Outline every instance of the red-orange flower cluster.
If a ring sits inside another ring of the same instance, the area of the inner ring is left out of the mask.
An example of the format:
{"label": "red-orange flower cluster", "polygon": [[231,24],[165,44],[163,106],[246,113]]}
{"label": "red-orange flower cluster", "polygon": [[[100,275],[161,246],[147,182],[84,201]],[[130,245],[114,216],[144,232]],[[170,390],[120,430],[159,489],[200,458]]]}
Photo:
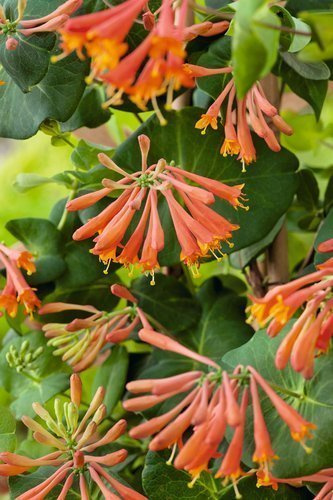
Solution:
{"label": "red-orange flower cluster", "polygon": [[[33,403],[33,409],[40,419],[44,422],[45,426],[26,416],[22,417],[22,421],[33,433],[34,439],[39,443],[55,448],[56,451],[37,459],[30,459],[29,457],[7,452],[0,453],[0,476],[14,476],[27,471],[34,467],[51,466],[56,468],[55,472],[41,483],[17,497],[17,500],[43,500],[59,483],[63,485],[58,499],[65,499],[74,482],[74,478],[78,476],[81,499],[89,499],[88,487],[86,479],[88,475],[98,487],[105,499],[145,500],[145,497],[126,486],[107,473],[103,466],[112,467],[124,461],[127,456],[127,451],[123,449],[100,456],[93,453],[99,448],[115,441],[126,431],[126,420],[120,420],[101,437],[98,433],[98,427],[104,419],[106,414],[106,407],[103,403],[105,392],[103,387],[99,387],[83,417],[79,419],[79,412],[82,390],[82,384],[79,376],[75,374],[70,378],[71,402],[62,404],[58,398],[54,404],[54,417],[40,403]],[[118,494],[110,492],[108,485]]]}
{"label": "red-orange flower cluster", "polygon": [[289,428],[292,438],[300,442],[307,452],[311,451],[304,443],[305,438],[312,438],[311,431],[315,426],[300,416],[296,410],[285,402],[253,367],[249,366],[245,369],[238,365],[230,376],[213,361],[193,352],[172,339],[155,331],[142,329],[139,333],[140,339],[156,347],[181,354],[209,367],[209,373],[199,370],[189,372],[163,379],[150,379],[133,381],[127,384],[127,389],[134,394],[146,393],[127,400],[122,404],[127,411],[142,411],[152,407],[178,394],[185,393],[184,399],[169,411],[151,419],[131,429],[130,434],[133,438],[143,438],[155,435],[148,448],[155,451],[173,447],[172,460],[178,446],[179,450],[174,462],[175,468],[187,470],[194,477],[191,486],[203,470],[209,470],[210,459],[219,457],[218,449],[224,439],[228,426],[233,429],[233,436],[215,477],[225,477],[225,482],[232,481],[237,495],[237,479],[246,474],[241,467],[241,462],[249,396],[249,384],[252,403],[255,448],[252,460],[258,464],[258,485],[273,485],[276,489],[277,485],[272,479],[270,469],[272,461],[278,458],[272,448],[270,437],[262,412],[258,387],[265,393],[281,418]]}
{"label": "red-orange flower cluster", "polygon": [[[274,126],[284,134],[291,135],[293,132],[292,128],[282,119],[277,110],[267,99],[260,83],[255,83],[243,99],[236,98],[236,90],[234,80],[232,77],[219,96],[197,122],[195,127],[202,130],[202,134],[205,134],[207,127],[211,126],[216,131],[218,127],[218,116],[223,113],[221,109],[223,104],[227,99],[226,111],[224,121],[224,128],[225,138],[220,151],[223,156],[232,155],[237,155],[241,161],[243,166],[243,171],[245,171],[245,166],[256,160],[256,151],[253,142],[249,125],[250,123],[253,130],[259,137],[263,138],[271,150],[277,152],[281,149],[280,145],[270,125]],[[200,77],[233,72],[231,67],[216,69],[210,69],[195,65],[187,64],[185,68],[191,76],[198,78]]]}
{"label": "red-orange flower cluster", "polygon": [[76,373],[86,369],[94,363],[98,364],[104,360],[109,351],[101,353],[104,346],[108,343],[114,344],[126,340],[136,327],[141,324],[145,328],[149,329],[150,325],[144,313],[137,305],[137,299],[124,287],[120,285],[111,285],[111,293],[130,302],[125,308],[110,313],[98,310],[94,306],[62,303],[48,303],[39,310],[39,314],[48,314],[66,311],[82,311],[92,314],[84,319],[75,319],[69,323],[48,323],[42,327],[46,337],[50,339],[47,344],[57,348],[53,354],[62,356],[62,360],[70,364]]}
{"label": "red-orange flower cluster", "polygon": [[[91,219],[74,233],[73,238],[79,240],[89,238],[98,233],[94,240],[95,245],[91,252],[99,257],[104,263],[117,262],[129,267],[138,264],[145,271],[150,273],[154,285],[154,271],[159,268],[158,254],[164,247],[164,233],[158,210],[159,195],[165,198],[170,213],[181,250],[180,259],[191,268],[194,276],[198,276],[199,260],[211,254],[220,259],[223,254],[220,249],[222,243],[227,242],[238,227],[227,220],[208,206],[213,204],[216,196],[226,201],[235,208],[244,207],[241,202],[244,198],[242,192],[243,185],[230,186],[168,164],[163,158],[151,166],[146,165],[150,142],[147,136],[142,135],[138,138],[142,156],[142,169],[131,175],[119,167],[103,153],[99,154],[99,161],[109,169],[123,176],[122,180],[115,182],[109,179],[103,179],[104,189],[84,195],[67,203],[67,210],[73,211],[89,207],[113,191],[121,190],[122,194],[99,214]],[[139,212],[144,201],[144,207],[135,228],[130,236],[126,238],[127,231],[135,215]],[[189,184],[189,180],[197,185]]]}
{"label": "red-orange flower cluster", "polygon": [[[88,55],[92,60],[92,69],[88,81],[98,78],[106,84],[109,99],[105,106],[120,104],[124,93],[144,111],[148,102],[151,101],[162,123],[166,122],[158,109],[156,97],[168,91],[168,105],[172,102],[173,90],[178,90],[181,86],[194,87],[194,80],[183,67],[185,55],[185,43],[199,35],[211,36],[224,31],[229,27],[227,22],[216,23],[206,22],[186,28],[186,20],[188,1],[183,0],[180,5],[173,7],[171,0],[163,0],[160,8],[154,14],[148,9],[146,0],[127,0],[118,5],[102,11],[70,19],[60,31],[62,40],[60,45],[63,51],[62,58],[75,50],[81,59]],[[126,38],[134,23],[140,14],[145,28],[149,31],[146,38],[129,54],[124,57],[128,50]]]}
{"label": "red-orange flower cluster", "polygon": [[[314,370],[314,360],[317,355],[327,351],[330,346],[330,341],[333,334],[333,301],[332,297],[333,277],[333,257],[318,266],[318,270],[284,285],[277,286],[270,291],[262,298],[250,297],[254,304],[249,307],[250,313],[249,323],[254,319],[262,326],[269,324],[267,331],[270,336],[275,337],[302,306],[304,309],[282,341],[276,354],[275,362],[277,369],[283,369],[287,364],[289,360],[294,370],[301,373],[306,379],[312,377]],[[333,251],[332,242],[325,242],[319,246],[319,251]]]}
{"label": "red-orange flower cluster", "polygon": [[6,271],[6,284],[0,292],[0,308],[6,310],[10,317],[15,317],[17,313],[19,304],[22,304],[26,313],[32,315],[33,311],[40,306],[40,301],[34,291],[34,289],[29,286],[19,268],[24,269],[28,275],[32,274],[36,269],[34,264],[32,255],[26,250],[21,251],[13,248],[9,248],[0,243],[0,263]]}

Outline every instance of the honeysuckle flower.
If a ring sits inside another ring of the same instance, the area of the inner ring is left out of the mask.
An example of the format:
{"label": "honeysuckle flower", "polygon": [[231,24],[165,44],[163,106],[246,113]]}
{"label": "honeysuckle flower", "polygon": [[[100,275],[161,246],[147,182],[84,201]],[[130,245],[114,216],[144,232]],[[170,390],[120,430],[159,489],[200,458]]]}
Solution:
{"label": "honeysuckle flower", "polygon": [[[196,123],[195,127],[202,130],[201,134],[205,134],[207,127],[210,126],[217,131],[219,114],[224,122],[224,130],[225,138],[220,151],[223,156],[232,155],[238,155],[245,172],[245,166],[256,160],[256,153],[251,134],[249,123],[253,130],[259,137],[263,138],[271,150],[277,152],[281,149],[270,124],[286,135],[291,135],[294,131],[280,116],[277,109],[268,102],[260,82],[255,83],[243,99],[237,99],[234,80],[232,77],[221,93],[209,108]],[[192,78],[198,78],[223,73],[232,73],[232,67],[213,69],[187,64],[186,69]],[[227,99],[225,116],[221,109]]]}
{"label": "honeysuckle flower", "polygon": [[[277,286],[271,290],[262,298],[251,297],[253,304],[249,308],[250,313],[249,322],[255,319],[261,327],[268,324],[267,332],[271,337],[276,336],[302,306],[303,310],[282,341],[276,353],[275,364],[278,369],[283,369],[287,364],[289,360],[294,370],[301,373],[305,378],[311,378],[313,374],[315,357],[327,351],[330,345],[330,340],[333,335],[333,321],[332,317],[333,307],[332,291],[333,283],[333,262],[331,258],[325,263],[318,266],[318,270],[284,285]],[[324,242],[321,248],[331,248],[330,243]]]}
{"label": "honeysuckle flower", "polygon": [[[140,109],[145,110],[150,100],[162,125],[166,123],[157,103],[157,96],[167,93],[166,107],[170,108],[173,98],[173,93],[183,87],[192,88],[195,81],[183,65],[186,54],[186,43],[198,36],[213,36],[228,30],[229,23],[224,21],[215,23],[208,21],[190,26],[186,26],[186,18],[188,10],[188,0],[176,3],[166,0],[162,0],[161,6],[153,13],[145,0],[128,0],[102,11],[69,19],[60,30],[62,54],[53,58],[54,62],[75,51],[80,58],[91,57],[91,72],[87,80],[90,84],[94,78],[105,83],[108,99],[105,103],[105,107],[117,105],[123,103],[123,93],[127,95]],[[126,37],[136,20],[142,22],[147,32],[146,37],[129,55]]]}
{"label": "honeysuckle flower", "polygon": [[[90,454],[103,446],[115,441],[125,432],[127,424],[125,420],[120,420],[107,431],[103,437],[99,435],[98,429],[106,415],[106,408],[103,403],[105,392],[103,387],[98,388],[88,408],[81,419],[79,415],[82,391],[82,383],[80,378],[77,374],[73,374],[70,379],[70,402],[61,403],[60,399],[55,399],[54,406],[54,416],[39,403],[32,404],[35,413],[42,420],[43,425],[26,416],[22,417],[22,421],[33,434],[33,438],[39,443],[55,448],[56,451],[37,459],[32,459],[28,457],[8,452],[0,452],[0,476],[11,476],[20,474],[33,468],[47,465],[55,468],[55,472],[43,482],[18,496],[16,500],[41,500],[58,485],[62,483],[62,488],[59,498],[65,499],[76,475],[79,479],[79,485],[81,498],[88,499],[87,477],[89,476],[98,486],[105,498],[131,500],[143,500],[145,497],[119,482],[105,471],[103,466],[112,467],[124,461],[127,456],[127,451],[123,449],[99,456]],[[106,480],[107,486],[102,479]]]}
{"label": "honeysuckle flower", "polygon": [[[149,450],[156,451],[168,448],[173,448],[168,464],[173,462],[176,468],[188,471],[192,477],[189,487],[193,486],[203,470],[209,471],[211,459],[221,457],[218,451],[228,427],[233,428],[233,437],[223,457],[216,476],[223,478],[223,485],[232,482],[237,498],[241,498],[236,485],[242,475],[257,473],[258,485],[277,487],[277,482],[271,472],[272,463],[277,457],[272,447],[269,433],[262,412],[258,387],[266,393],[280,417],[289,427],[292,438],[300,443],[306,451],[310,452],[304,441],[312,436],[310,431],[316,427],[302,417],[275,392],[264,378],[251,366],[244,367],[238,366],[229,374],[221,369],[214,361],[183,346],[168,336],[152,330],[142,329],[139,333],[139,339],[155,347],[185,356],[200,364],[202,368],[162,379],[145,379],[129,382],[126,388],[136,396],[123,401],[124,410],[141,412],[178,395],[178,404],[167,411],[138,425],[130,430],[130,436],[136,439],[140,439],[154,436],[149,445]],[[244,435],[247,422],[246,416],[249,405],[249,391],[247,386],[250,386],[253,420],[254,444],[253,461],[258,463],[258,468],[250,471],[243,471],[241,467]],[[184,394],[183,400],[179,399],[180,394]]]}
{"label": "honeysuckle flower", "polygon": [[27,0],[18,0],[18,17],[14,22],[7,19],[3,8],[0,9],[0,34],[6,35],[7,39],[5,45],[7,50],[15,50],[19,44],[19,39],[14,37],[18,33],[25,36],[29,36],[37,33],[50,32],[54,32],[60,29],[67,21],[70,15],[76,11],[82,4],[83,0],[68,0],[66,1],[56,9],[49,14],[40,18],[32,19],[24,19],[25,8],[27,4]]}
{"label": "honeysuckle flower", "polygon": [[[125,172],[103,153],[99,154],[99,160],[106,167],[124,177],[119,181],[103,180],[104,189],[81,196],[67,203],[67,210],[74,211],[89,207],[115,190],[119,190],[123,193],[99,214],[91,219],[74,233],[73,238],[78,241],[98,234],[94,239],[95,247],[90,251],[108,265],[112,261],[120,263],[132,270],[134,265],[140,266],[144,272],[150,273],[154,285],[154,271],[159,268],[158,254],[164,247],[164,233],[158,210],[159,201],[163,195],[166,200],[181,249],[180,258],[192,271],[194,276],[198,276],[199,261],[210,254],[219,260],[224,256],[221,250],[221,245],[224,241],[230,246],[234,245],[228,241],[238,226],[231,223],[208,206],[214,202],[216,196],[226,201],[235,208],[241,207],[247,209],[241,202],[245,199],[242,193],[243,185],[230,186],[174,166],[161,159],[155,164],[148,166],[147,159],[150,143],[148,136],[141,135],[138,139],[142,157],[142,165],[140,170],[132,174]],[[140,212],[141,214],[134,232],[126,239],[127,230],[135,215]]]}
{"label": "honeysuckle flower", "polygon": [[31,288],[26,281],[20,269],[24,269],[29,276],[36,270],[32,254],[25,250],[20,250],[13,248],[7,248],[4,244],[0,244],[0,263],[6,272],[6,283],[4,287],[0,292],[0,308],[6,310],[10,317],[15,317],[17,313],[19,304],[23,304],[25,313],[31,316],[35,309],[40,306],[40,301],[35,293],[35,289]]}
{"label": "honeysuckle flower", "polygon": [[136,298],[124,287],[120,285],[111,285],[111,292],[116,296],[127,300],[130,304],[122,309],[111,312],[101,311],[90,305],[84,305],[61,303],[49,303],[43,306],[38,313],[42,315],[67,311],[84,311],[90,315],[83,319],[75,319],[69,323],[47,323],[42,328],[48,341],[48,345],[56,348],[53,354],[60,357],[72,367],[76,373],[86,369],[94,363],[98,362],[103,349],[106,344],[118,343],[126,340],[136,327],[140,325],[149,329],[150,325],[142,309],[138,307]]}

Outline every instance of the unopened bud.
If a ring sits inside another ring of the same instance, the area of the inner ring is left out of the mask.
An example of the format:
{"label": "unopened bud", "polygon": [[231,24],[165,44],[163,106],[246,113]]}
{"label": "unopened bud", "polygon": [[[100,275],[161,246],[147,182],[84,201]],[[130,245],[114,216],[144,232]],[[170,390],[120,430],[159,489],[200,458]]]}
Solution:
{"label": "unopened bud", "polygon": [[28,352],[24,357],[24,359],[23,357],[25,363],[27,364],[31,362],[33,357],[32,353],[30,352]]}
{"label": "unopened bud", "polygon": [[26,353],[29,349],[29,347],[30,345],[28,340],[26,340],[22,342],[20,349],[20,354],[22,355],[26,354]]}
{"label": "unopened bud", "polygon": [[0,5],[0,23],[1,21],[4,25],[6,22],[6,15],[4,9],[2,5]]}
{"label": "unopened bud", "polygon": [[100,386],[96,391],[94,396],[91,402],[89,409],[91,413],[89,414],[91,414],[97,410],[97,409],[102,403],[104,399],[105,394],[105,390],[104,387]]}
{"label": "unopened bud", "polygon": [[46,119],[40,126],[39,128],[44,134],[52,136],[61,134],[61,131],[59,123],[55,120],[50,119]]}
{"label": "unopened bud", "polygon": [[17,366],[16,369],[17,373],[19,373],[19,374],[23,372],[23,366],[21,365]]}
{"label": "unopened bud", "polygon": [[103,404],[102,403],[96,411],[94,416],[92,420],[97,424],[95,425],[99,425],[105,417],[106,413],[106,406]]}
{"label": "unopened bud", "polygon": [[97,430],[97,426],[95,422],[93,421],[91,421],[86,428],[83,434],[79,440],[77,445],[78,447],[82,447],[86,442],[90,440],[90,439],[96,431]]}
{"label": "unopened bud", "polygon": [[165,169],[166,165],[167,164],[165,158],[164,160],[163,158],[159,160],[156,166],[155,171],[158,174],[162,173]]}
{"label": "unopened bud", "polygon": [[18,0],[18,17],[17,21],[19,21],[23,18],[27,3],[27,0]]}
{"label": "unopened bud", "polygon": [[147,167],[147,161],[148,153],[150,149],[150,141],[149,137],[143,134],[141,134],[138,138],[138,140],[141,152],[142,158],[142,170],[145,171]]}
{"label": "unopened bud", "polygon": [[76,374],[72,374],[71,378],[70,379],[70,389],[71,401],[79,408],[81,400],[82,390],[82,383],[80,377]]}
{"label": "unopened bud", "polygon": [[155,17],[153,13],[149,10],[143,14],[142,19],[144,27],[147,31],[152,31],[155,25]]}
{"label": "unopened bud", "polygon": [[54,409],[56,417],[58,423],[62,422],[63,412],[63,407],[59,398],[56,398],[54,402]]}
{"label": "unopened bud", "polygon": [[74,467],[77,468],[83,468],[84,464],[84,455],[81,451],[77,450],[74,454]]}
{"label": "unopened bud", "polygon": [[35,412],[41,419],[45,421],[49,420],[53,420],[52,419],[49,413],[40,403],[36,402],[34,402],[33,404],[32,402],[32,407]]}
{"label": "unopened bud", "polygon": [[71,431],[72,432],[74,432],[76,429],[78,421],[79,415],[78,411],[78,407],[72,402],[70,402],[68,406],[68,417],[70,425]]}
{"label": "unopened bud", "polygon": [[12,357],[16,358],[18,354],[18,352],[15,346],[14,345],[10,345],[9,350],[9,352],[14,356]]}
{"label": "unopened bud", "polygon": [[62,436],[62,433],[57,424],[51,419],[45,421],[47,426],[52,432],[58,436]]}
{"label": "unopened bud", "polygon": [[19,41],[13,37],[8,37],[5,44],[6,50],[12,51],[16,50],[17,46],[19,45]]}
{"label": "unopened bud", "polygon": [[15,363],[11,352],[7,352],[6,355],[6,359],[8,364],[12,369],[15,365]]}
{"label": "unopened bud", "polygon": [[34,361],[36,359],[43,353],[44,349],[42,346],[41,346],[39,347],[34,351],[32,356]]}

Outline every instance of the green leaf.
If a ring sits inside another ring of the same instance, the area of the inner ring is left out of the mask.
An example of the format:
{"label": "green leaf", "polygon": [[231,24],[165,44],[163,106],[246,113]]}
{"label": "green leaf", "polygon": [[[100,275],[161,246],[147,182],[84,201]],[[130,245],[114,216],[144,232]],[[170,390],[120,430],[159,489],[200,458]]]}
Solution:
{"label": "green leaf", "polygon": [[46,184],[54,182],[54,180],[37,174],[31,173],[21,173],[17,175],[14,184],[14,186],[17,191],[24,193],[36,187]]}
{"label": "green leaf", "polygon": [[[275,409],[264,393],[260,391],[262,405],[266,423],[269,430],[273,448],[280,459],[275,461],[272,472],[276,477],[298,477],[309,474],[330,466],[333,441],[331,429],[333,424],[333,383],[331,375],[333,367],[333,353],[317,358],[315,362],[315,374],[312,379],[306,381],[303,377],[292,370],[289,366],[280,371],[274,368],[274,360],[276,351],[284,336],[290,328],[290,323],[278,336],[272,339],[262,330],[257,332],[249,342],[225,355],[222,362],[231,367],[241,364],[245,366],[251,365],[270,383],[275,384],[285,390],[294,392],[298,397],[277,392],[308,421],[313,423],[318,427],[313,431],[314,437],[308,444],[312,447],[312,454],[307,454],[300,444],[292,440],[287,426],[279,417]],[[248,421],[243,459],[248,466],[252,468],[253,438],[253,432],[250,421]]]}
{"label": "green leaf", "polygon": [[[299,19],[297,18],[293,18],[294,25],[294,29],[298,31],[303,33],[304,34],[295,34],[293,38],[292,42],[288,50],[290,52],[295,53],[293,52],[298,52],[301,50],[310,42],[311,38],[311,28],[305,23]],[[310,33],[308,34],[310,35],[306,36],[305,37],[304,33]]]}
{"label": "green leaf", "polygon": [[333,58],[333,35],[332,30],[333,14],[331,11],[323,12],[302,12],[301,16],[312,28],[315,37],[313,38],[316,40],[307,45],[300,54],[301,58],[306,61],[318,61]]}
{"label": "green leaf", "polygon": [[232,62],[236,87],[239,98],[243,98],[256,81],[268,74],[275,62],[278,53],[280,32],[278,28],[281,24],[277,15],[272,12],[267,4],[266,0],[254,0],[250,2],[246,0],[240,0],[237,5],[237,9],[234,19],[234,34],[232,42]]}
{"label": "green leaf", "polygon": [[85,83],[84,79],[87,73],[89,65],[88,61],[81,61],[72,55],[55,64],[51,64],[46,75],[29,93],[25,94],[19,88],[2,69],[0,73],[0,79],[5,80],[5,85],[0,87],[0,136],[18,139],[25,139],[35,134],[43,121],[48,118],[63,122],[68,120],[73,114],[79,103],[85,88]]}
{"label": "green leaf", "polygon": [[332,0],[288,0],[285,7],[293,16],[304,10],[308,11],[315,10],[324,10],[332,8],[333,4]]}
{"label": "green leaf", "polygon": [[[300,64],[298,64],[296,57],[291,54],[284,53],[282,55],[284,62],[280,65],[279,74],[283,80],[290,88],[294,93],[309,103],[313,109],[318,120],[320,116],[327,92],[328,86],[328,80],[319,78],[311,79],[303,75],[306,73],[313,78],[313,72],[316,69],[311,65],[307,64],[306,68]],[[317,76],[323,76],[327,74],[326,65],[322,66],[320,65],[319,71]]]}
{"label": "green leaf", "polygon": [[62,236],[60,232],[48,219],[28,218],[23,218],[21,219],[13,219],[6,224],[6,227],[10,233],[23,243],[34,256],[37,270],[33,275],[29,277],[29,283],[35,285],[45,283],[53,280],[62,275],[66,268],[65,262],[62,257]]}
{"label": "green leaf", "polygon": [[174,277],[161,274],[155,276],[156,285],[152,287],[148,278],[144,276],[134,282],[132,291],[139,300],[139,305],[143,311],[161,324],[167,329],[175,333],[182,331],[198,322],[200,317],[200,306],[196,300],[191,295],[185,286]]}
{"label": "green leaf", "polygon": [[0,409],[1,418],[0,423],[0,451],[8,451],[12,452],[15,451],[16,445],[16,438],[15,433],[16,427],[16,423],[15,419],[9,409],[6,407],[1,406]]}
{"label": "green leaf", "polygon": [[253,259],[257,257],[272,243],[279,232],[286,217],[282,216],[271,231],[267,235],[267,236],[260,241],[252,245],[237,252],[232,253],[230,256],[230,261],[233,267],[240,269],[244,269]]}
{"label": "green leaf", "polygon": [[[201,66],[212,68],[219,68],[231,66],[231,42],[232,38],[228,36],[225,36],[210,44],[208,51],[202,54],[198,59],[196,63]],[[222,74],[220,75],[214,75],[207,77],[198,78],[197,82],[199,89],[203,90],[213,98],[216,99],[230,79],[230,74]]]}
{"label": "green leaf", "polygon": [[78,144],[73,151],[71,155],[71,160],[75,167],[86,170],[98,165],[99,163],[97,156],[100,152],[104,152],[106,154],[111,157],[113,152],[111,148],[105,146],[105,147],[82,140],[80,140]]}
{"label": "green leaf", "polygon": [[[162,130],[155,116],[149,119],[116,150],[113,160],[122,167],[131,172],[138,170],[141,164],[140,153],[137,140],[138,135],[145,134],[149,136],[152,143],[148,161],[152,164],[165,157],[168,162],[173,160],[184,169],[224,182],[230,185],[245,184],[244,190],[248,199],[249,211],[235,210],[222,201],[217,200],[213,206],[216,211],[241,227],[233,236],[234,247],[231,251],[240,250],[264,238],[290,206],[297,187],[295,172],[298,163],[296,157],[284,149],[278,154],[271,152],[262,140],[255,140],[258,157],[258,161],[249,167],[247,173],[242,174],[240,164],[235,157],[224,157],[220,155],[221,131],[209,131],[204,137],[193,127],[203,111],[194,108],[186,108],[181,111],[168,113],[168,126]],[[160,254],[159,261],[161,265],[172,265],[179,262],[180,250],[165,201],[160,199],[159,210],[165,232],[165,248]],[[225,252],[231,252],[226,247]]]}
{"label": "green leaf", "polygon": [[325,193],[324,202],[324,208],[326,213],[330,212],[329,211],[333,206],[333,176],[331,176],[328,182]]}
{"label": "green leaf", "polygon": [[75,130],[82,127],[95,128],[103,124],[108,121],[111,115],[110,110],[102,108],[102,104],[105,99],[104,93],[100,86],[89,86],[85,91],[76,110],[69,120],[61,124],[61,129],[63,132]]}
{"label": "green leaf", "polygon": [[[7,50],[6,45],[7,35],[0,35],[0,60],[3,67],[23,92],[29,92],[33,86],[40,82],[44,77],[48,70],[50,58],[50,51],[53,49],[56,42],[56,37],[54,33],[38,33],[34,35],[24,36],[19,32],[11,34],[18,42],[17,50]],[[51,12],[61,4],[60,0],[50,0],[47,2],[28,2],[24,15],[25,19],[36,16],[37,11],[39,18]],[[2,4],[6,14],[7,19],[13,22],[17,17],[17,0],[5,0]]]}
{"label": "green leaf", "polygon": [[31,387],[27,388],[25,391],[21,391],[16,400],[12,403],[10,407],[17,419],[21,419],[23,415],[27,415],[33,417],[35,414],[31,406],[33,402],[45,403],[54,396],[62,392],[68,388],[69,382],[69,378],[68,374],[62,373],[55,373],[43,379],[38,384],[37,382],[33,383]]}
{"label": "green leaf", "polygon": [[184,499],[207,500],[215,500],[219,498],[216,494],[216,486],[217,482],[208,474],[203,472],[192,488],[188,488],[188,484],[191,480],[191,476],[184,471],[177,470],[172,466],[165,464],[169,457],[170,452],[156,453],[149,451],[146,456],[145,465],[142,476],[143,489],[150,500],[159,500],[164,499],[173,500]]}
{"label": "green leaf", "polygon": [[98,387],[103,386],[106,391],[104,402],[107,408],[107,414],[109,415],[117,404],[121,399],[124,391],[128,369],[129,357],[125,347],[117,345],[117,346],[112,347],[111,353],[105,362],[100,366],[94,379],[91,391],[91,396],[93,396]]}
{"label": "green leaf", "polygon": [[[329,239],[333,239],[333,209],[331,208],[319,230],[314,245],[315,249],[317,249],[319,244]],[[320,253],[317,251],[315,257],[315,264],[319,264],[327,260],[328,258],[333,257],[333,252],[329,253]]]}
{"label": "green leaf", "polygon": [[315,80],[328,80],[330,77],[330,71],[328,67],[324,62],[320,61],[321,62],[307,63],[302,61],[298,59],[296,55],[288,52],[282,52],[281,55],[285,63],[293,69],[297,73],[301,76],[306,79]]}
{"label": "green leaf", "polygon": [[297,192],[297,198],[301,205],[309,211],[312,211],[318,208],[319,198],[319,188],[317,180],[313,172],[309,169],[303,169],[298,172],[299,180],[299,184]]}

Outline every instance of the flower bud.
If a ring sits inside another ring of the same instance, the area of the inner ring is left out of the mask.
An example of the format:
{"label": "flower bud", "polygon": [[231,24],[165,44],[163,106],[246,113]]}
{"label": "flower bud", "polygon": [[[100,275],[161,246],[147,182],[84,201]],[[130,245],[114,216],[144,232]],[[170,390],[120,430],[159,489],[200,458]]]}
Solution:
{"label": "flower bud", "polygon": [[155,17],[153,13],[149,10],[148,10],[142,15],[142,19],[144,27],[147,31],[152,31],[155,25]]}
{"label": "flower bud", "polygon": [[92,420],[93,421],[94,421],[98,426],[105,417],[106,413],[106,406],[103,404],[102,403],[96,411],[94,416]]}
{"label": "flower bud", "polygon": [[68,417],[70,425],[71,431],[72,432],[74,432],[77,426],[79,415],[78,411],[78,407],[72,402],[70,402],[68,406]]}
{"label": "flower bud", "polygon": [[12,51],[16,50],[17,46],[19,45],[19,41],[13,37],[8,37],[10,38],[7,38],[5,46],[6,48],[6,50]]}
{"label": "flower bud", "polygon": [[29,342],[30,341],[26,340],[22,342],[20,349],[20,355],[24,356],[26,354],[29,349]]}
{"label": "flower bud", "polygon": [[33,360],[37,359],[43,352],[44,350],[45,349],[41,346],[39,347],[33,352],[32,356]]}
{"label": "flower bud", "polygon": [[84,464],[84,455],[81,451],[77,450],[74,454],[74,467],[77,468],[83,468]]}
{"label": "flower bud", "polygon": [[82,383],[80,378],[78,374],[73,374],[70,379],[70,387],[71,401],[79,408],[81,400],[82,392]]}

